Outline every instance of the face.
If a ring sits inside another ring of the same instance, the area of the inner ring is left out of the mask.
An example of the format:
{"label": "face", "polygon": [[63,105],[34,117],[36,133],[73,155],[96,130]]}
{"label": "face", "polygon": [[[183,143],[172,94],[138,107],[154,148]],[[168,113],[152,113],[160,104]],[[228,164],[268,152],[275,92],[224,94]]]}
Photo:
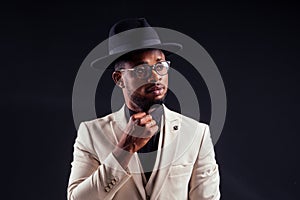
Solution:
{"label": "face", "polygon": [[[114,72],[113,78],[118,85],[122,88],[125,101],[126,104],[130,109],[138,112],[143,111],[147,111],[152,105],[157,104],[161,104],[166,95],[168,87],[168,74],[164,75],[160,75],[152,69],[147,78],[143,79],[139,78],[134,71],[126,70],[121,71],[123,72]],[[122,68],[127,69],[132,69],[139,65],[143,64],[147,64],[151,66],[161,61],[165,61],[165,57],[162,51],[158,50],[147,50],[134,55],[133,61],[124,63]]]}

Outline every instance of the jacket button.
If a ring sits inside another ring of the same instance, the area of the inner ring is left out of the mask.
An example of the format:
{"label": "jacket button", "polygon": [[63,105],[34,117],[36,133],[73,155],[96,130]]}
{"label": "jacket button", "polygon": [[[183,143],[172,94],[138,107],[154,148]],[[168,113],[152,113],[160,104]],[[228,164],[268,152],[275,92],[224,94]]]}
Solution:
{"label": "jacket button", "polygon": [[115,182],[117,181],[113,180],[110,182],[114,185],[117,183]]}
{"label": "jacket button", "polygon": [[174,130],[178,130],[178,126],[176,124],[173,128]]}
{"label": "jacket button", "polygon": [[110,190],[110,188],[106,186],[105,188],[104,188],[106,192],[109,192]]}
{"label": "jacket button", "polygon": [[114,187],[113,186],[110,182],[108,185],[110,189]]}

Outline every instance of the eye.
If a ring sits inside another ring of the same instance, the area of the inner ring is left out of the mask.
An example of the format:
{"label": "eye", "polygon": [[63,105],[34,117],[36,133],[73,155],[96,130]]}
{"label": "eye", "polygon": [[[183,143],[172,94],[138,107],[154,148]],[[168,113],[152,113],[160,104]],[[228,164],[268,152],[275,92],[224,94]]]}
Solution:
{"label": "eye", "polygon": [[160,63],[156,65],[156,70],[159,71],[163,71],[164,69],[164,65]]}
{"label": "eye", "polygon": [[135,68],[135,73],[138,78],[143,78],[147,76],[148,72],[147,66],[143,65],[141,65],[136,67]]}
{"label": "eye", "polygon": [[144,66],[139,66],[135,68],[135,71],[137,74],[141,74],[145,73],[146,70]]}

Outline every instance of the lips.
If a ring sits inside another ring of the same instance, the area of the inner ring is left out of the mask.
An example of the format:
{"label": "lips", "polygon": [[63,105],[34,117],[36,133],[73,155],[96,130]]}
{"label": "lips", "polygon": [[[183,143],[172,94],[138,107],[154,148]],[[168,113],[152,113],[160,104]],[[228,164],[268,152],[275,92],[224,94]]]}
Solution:
{"label": "lips", "polygon": [[152,86],[151,86],[148,88],[146,90],[147,93],[151,93],[157,95],[161,95],[163,93],[164,87],[163,85],[154,85]]}

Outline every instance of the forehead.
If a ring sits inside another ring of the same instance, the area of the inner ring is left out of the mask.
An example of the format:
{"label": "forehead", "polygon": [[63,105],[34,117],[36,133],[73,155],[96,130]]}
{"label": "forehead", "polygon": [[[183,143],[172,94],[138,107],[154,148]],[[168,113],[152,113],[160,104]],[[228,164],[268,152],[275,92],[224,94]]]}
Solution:
{"label": "forehead", "polygon": [[153,49],[155,50],[146,50],[141,52],[137,52],[133,57],[133,61],[137,60],[139,61],[143,60],[148,61],[157,60],[157,59],[161,60],[165,58],[165,57],[162,51],[157,49]]}
{"label": "forehead", "polygon": [[134,52],[132,56],[131,60],[128,64],[132,66],[130,67],[133,67],[138,64],[146,63],[150,65],[152,65],[159,61],[164,60],[165,60],[165,56],[163,52],[161,50],[155,49],[151,49],[153,50],[147,50]]}

